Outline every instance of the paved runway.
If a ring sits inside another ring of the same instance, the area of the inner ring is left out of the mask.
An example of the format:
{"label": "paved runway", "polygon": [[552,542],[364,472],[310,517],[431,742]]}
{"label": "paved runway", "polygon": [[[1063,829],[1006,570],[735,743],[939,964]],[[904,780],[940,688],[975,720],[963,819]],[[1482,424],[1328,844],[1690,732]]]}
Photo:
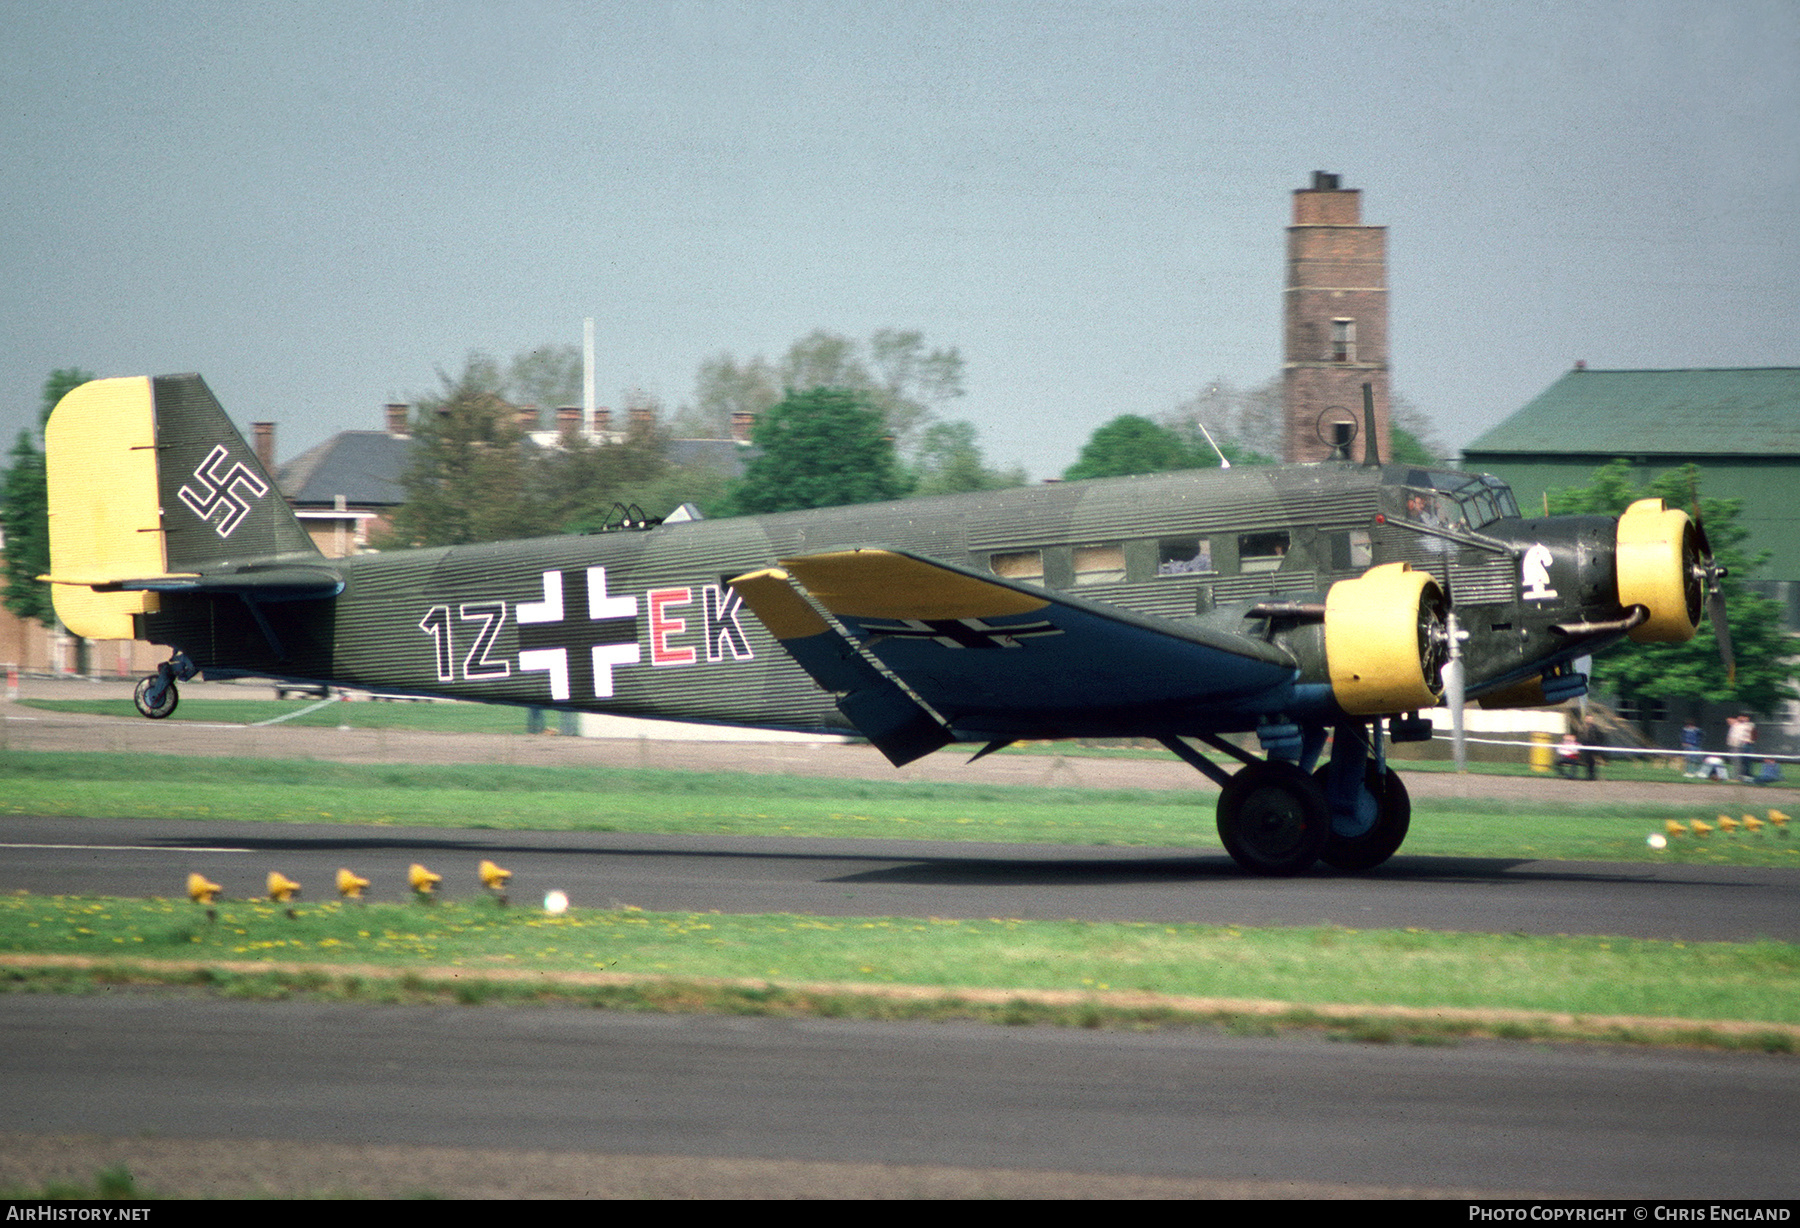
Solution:
{"label": "paved runway", "polygon": [[[1333,1043],[1306,1034],[1250,1039],[1179,1029],[1143,1034],[1065,1029],[636,1015],[563,1008],[416,1008],[202,1001],[132,994],[0,996],[0,1131],[292,1140],[281,1152],[304,1155],[311,1144],[411,1144],[608,1156],[677,1155],[925,1166],[953,1186],[972,1169],[1040,1170],[1036,1183],[1013,1193],[1082,1193],[1085,1173],[1218,1182],[1237,1194],[1289,1194],[1281,1182],[1311,1182],[1309,1193],[1409,1190],[1648,1197],[1792,1197],[1798,1189],[1790,1124],[1800,1097],[1800,1062],[1767,1056],[1485,1043],[1429,1049]],[[530,1192],[533,1166],[521,1158],[511,1193]]]}
{"label": "paved runway", "polygon": [[444,875],[446,898],[479,895],[475,866],[487,857],[514,871],[514,897],[535,900],[551,888],[565,890],[577,906],[633,905],[655,910],[940,917],[1184,921],[1211,924],[1313,924],[1497,932],[1602,934],[1692,941],[1774,939],[1800,942],[1800,869],[1533,861],[1399,856],[1374,874],[1345,876],[1325,869],[1291,880],[1246,877],[1224,854],[1198,855],[1193,850],[610,833],[553,833],[362,826],[12,817],[0,822],[0,892],[178,897],[189,871],[200,870],[235,898],[260,896],[268,872],[275,869],[304,884],[311,899],[328,898],[337,868],[347,866],[373,882],[370,899],[404,900],[406,867],[415,860]]}

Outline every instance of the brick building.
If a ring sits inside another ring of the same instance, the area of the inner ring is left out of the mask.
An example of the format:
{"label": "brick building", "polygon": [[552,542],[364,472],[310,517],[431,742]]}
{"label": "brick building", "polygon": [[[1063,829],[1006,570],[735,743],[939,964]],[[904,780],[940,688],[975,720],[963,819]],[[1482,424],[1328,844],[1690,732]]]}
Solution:
{"label": "brick building", "polygon": [[1311,187],[1293,192],[1293,224],[1288,228],[1286,289],[1284,303],[1284,461],[1309,463],[1330,457],[1331,421],[1353,420],[1359,430],[1352,456],[1362,459],[1363,383],[1371,384],[1380,456],[1390,457],[1388,337],[1388,296],[1385,265],[1386,228],[1361,224],[1359,190],[1340,188],[1338,175],[1315,171]]}

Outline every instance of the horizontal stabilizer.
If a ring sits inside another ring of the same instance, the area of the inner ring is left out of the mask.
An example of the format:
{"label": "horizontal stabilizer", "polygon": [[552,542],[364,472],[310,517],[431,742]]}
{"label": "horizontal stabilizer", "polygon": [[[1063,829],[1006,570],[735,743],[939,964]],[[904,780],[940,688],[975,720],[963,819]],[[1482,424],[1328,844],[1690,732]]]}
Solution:
{"label": "horizontal stabilizer", "polygon": [[54,584],[85,584],[99,592],[212,593],[239,595],[262,602],[321,599],[338,596],[344,588],[344,580],[337,571],[323,567],[269,567],[233,572],[200,574],[190,573],[116,580],[48,578]]}

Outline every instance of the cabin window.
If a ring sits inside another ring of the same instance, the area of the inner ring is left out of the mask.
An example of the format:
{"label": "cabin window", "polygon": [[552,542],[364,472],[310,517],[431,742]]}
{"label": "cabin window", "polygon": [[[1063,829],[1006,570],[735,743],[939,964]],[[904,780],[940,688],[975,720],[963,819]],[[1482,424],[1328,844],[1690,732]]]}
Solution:
{"label": "cabin window", "polygon": [[1175,539],[1163,539],[1158,542],[1157,576],[1167,576],[1210,573],[1214,571],[1212,560],[1210,538],[1179,538]]}
{"label": "cabin window", "polygon": [[1332,321],[1331,332],[1331,361],[1348,363],[1356,361],[1356,352],[1355,321],[1350,319],[1337,319]]}
{"label": "cabin window", "polygon": [[1102,545],[1077,547],[1073,550],[1074,566],[1074,583],[1078,586],[1122,582],[1126,576],[1126,566],[1123,548],[1119,542]]}
{"label": "cabin window", "polygon": [[1238,540],[1240,571],[1246,573],[1275,571],[1280,567],[1289,550],[1290,536],[1287,531],[1276,531],[1241,535]]}
{"label": "cabin window", "polygon": [[998,553],[990,555],[989,564],[993,573],[1003,578],[1037,584],[1042,584],[1044,576],[1043,553],[1037,550]]}

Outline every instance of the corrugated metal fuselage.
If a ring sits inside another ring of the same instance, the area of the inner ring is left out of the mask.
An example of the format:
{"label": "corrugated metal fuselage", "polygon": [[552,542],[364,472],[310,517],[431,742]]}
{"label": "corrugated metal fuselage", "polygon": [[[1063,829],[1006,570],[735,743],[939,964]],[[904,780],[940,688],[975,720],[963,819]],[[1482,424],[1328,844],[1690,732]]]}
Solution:
{"label": "corrugated metal fuselage", "polygon": [[847,729],[831,695],[821,692],[723,582],[798,554],[862,545],[888,546],[1168,619],[1218,618],[1250,601],[1314,597],[1374,564],[1402,558],[1438,573],[1475,600],[1501,610],[1518,604],[1515,558],[1508,551],[1450,550],[1385,521],[1382,470],[1330,465],[1192,471],[754,517],[664,524],[651,529],[364,555],[334,563],[346,585],[336,599],[249,604],[230,595],[165,596],[159,613],[141,616],[146,637],[182,650],[209,673],[262,675],[369,689],[682,720],[817,730]]}

